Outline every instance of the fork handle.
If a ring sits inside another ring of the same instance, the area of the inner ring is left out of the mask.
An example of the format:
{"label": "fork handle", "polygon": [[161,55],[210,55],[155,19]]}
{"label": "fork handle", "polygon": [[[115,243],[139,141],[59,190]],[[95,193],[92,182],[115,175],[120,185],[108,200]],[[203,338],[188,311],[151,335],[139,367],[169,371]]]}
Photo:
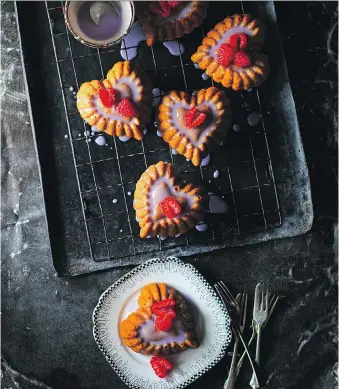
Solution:
{"label": "fork handle", "polygon": [[259,373],[258,365],[254,359],[254,358],[245,341],[237,324],[233,321],[231,321],[232,328],[236,335],[240,340],[241,341],[246,352],[251,366],[253,371],[253,376],[259,386],[256,387],[260,388]]}
{"label": "fork handle", "polygon": [[260,357],[260,349],[261,333],[261,329],[262,329],[261,325],[258,325],[257,335],[256,344],[256,356],[255,358],[258,365],[259,367]]}
{"label": "fork handle", "polygon": [[238,348],[239,342],[239,338],[237,337],[234,344],[233,354],[230,368],[228,377],[224,384],[224,389],[233,389],[235,384],[236,376],[237,378],[236,371],[236,363]]}
{"label": "fork handle", "polygon": [[[240,358],[237,364],[236,369],[236,375],[238,376],[243,363],[244,359],[247,354],[246,355],[246,351],[243,351],[243,353]],[[252,335],[248,343],[248,348],[251,345],[256,335],[255,330],[254,332],[253,330]]]}
{"label": "fork handle", "polygon": [[[256,349],[256,362],[258,365],[259,367],[260,355],[260,350],[261,332],[262,327],[261,325],[257,325],[257,330]],[[253,389],[257,389],[258,388],[257,383],[257,381],[254,375],[253,373],[250,381],[250,385]]]}

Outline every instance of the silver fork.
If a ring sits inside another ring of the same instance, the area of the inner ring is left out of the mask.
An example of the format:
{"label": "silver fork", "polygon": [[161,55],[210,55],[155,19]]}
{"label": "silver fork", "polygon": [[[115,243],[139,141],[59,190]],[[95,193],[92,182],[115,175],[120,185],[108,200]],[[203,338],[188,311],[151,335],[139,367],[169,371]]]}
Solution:
{"label": "silver fork", "polygon": [[215,286],[218,286],[223,292],[226,296],[228,300],[230,305],[232,306],[240,313],[241,308],[239,303],[236,298],[234,298],[232,294],[223,281],[220,281],[216,283]]}
{"label": "silver fork", "polygon": [[[234,387],[237,375],[236,374],[236,363],[239,343],[239,339],[240,338],[236,337],[234,345],[233,354],[230,368],[228,377],[224,384],[224,389],[233,389]],[[239,327],[242,334],[244,331],[246,322],[247,304],[248,297],[247,294],[243,293],[244,294],[238,294],[236,298],[236,300],[240,307],[241,311],[240,316],[241,314],[240,320]]]}
{"label": "silver fork", "polygon": [[[275,308],[280,298],[280,296],[273,295],[270,299],[269,306],[269,311],[267,320],[262,327],[263,330],[272,315]],[[246,355],[246,351],[244,351],[237,364],[236,371],[236,372],[237,377],[239,373]],[[257,334],[257,332],[255,326],[253,326],[252,333],[251,337],[248,343],[248,346],[250,346],[255,338]]]}
{"label": "silver fork", "polygon": [[[231,321],[231,326],[234,333],[236,337],[240,339],[241,343],[242,343],[248,357],[251,367],[253,371],[255,381],[259,386],[259,371],[258,366],[242,335],[238,324],[239,318],[239,310],[234,308],[234,298],[232,299],[233,303],[232,305],[231,300],[228,296],[223,290],[220,285],[220,283],[216,283],[214,286],[216,291],[220,297],[229,313]],[[240,305],[236,302],[236,307]]]}
{"label": "silver fork", "polygon": [[[260,350],[261,332],[263,326],[267,320],[268,316],[269,298],[268,291],[266,288],[266,296],[260,283],[256,286],[254,299],[253,318],[253,326],[256,330],[257,334],[256,349],[256,361],[259,366],[260,359]],[[250,386],[254,389],[260,388],[258,387],[255,378],[253,374],[250,382]]]}

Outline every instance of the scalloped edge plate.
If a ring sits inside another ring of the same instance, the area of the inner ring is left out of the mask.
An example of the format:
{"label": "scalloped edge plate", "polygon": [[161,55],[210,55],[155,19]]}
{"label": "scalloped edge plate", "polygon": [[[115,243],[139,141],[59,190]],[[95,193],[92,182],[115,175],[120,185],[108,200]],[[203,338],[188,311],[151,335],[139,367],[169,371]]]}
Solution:
{"label": "scalloped edge plate", "polygon": [[[126,274],[107,289],[101,296],[98,303],[93,312],[93,332],[95,340],[109,363],[121,379],[132,389],[179,389],[183,388],[198,378],[215,365],[224,355],[227,347],[231,341],[230,318],[223,304],[212,288],[204,278],[191,264],[187,264],[175,257],[169,257],[164,259],[155,258],[148,261]],[[123,345],[120,339],[118,330],[119,324],[127,315],[126,305],[130,298],[135,298],[142,287],[150,282],[161,282],[169,284],[178,290],[191,303],[199,318],[198,326],[201,337],[200,346],[196,349],[191,349],[168,357],[175,367],[165,379],[159,379],[154,373],[149,364],[150,356],[144,356],[134,352]]]}

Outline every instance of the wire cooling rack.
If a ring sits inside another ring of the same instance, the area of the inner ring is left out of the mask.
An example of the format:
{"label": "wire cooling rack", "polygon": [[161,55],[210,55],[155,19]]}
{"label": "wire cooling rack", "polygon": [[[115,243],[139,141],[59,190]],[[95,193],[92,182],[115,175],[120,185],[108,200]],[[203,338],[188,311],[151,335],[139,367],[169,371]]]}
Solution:
{"label": "wire cooling rack", "polygon": [[[125,143],[114,137],[105,136],[107,144],[101,147],[94,141],[99,134],[93,134],[90,127],[81,118],[76,109],[75,93],[82,83],[94,79],[103,79],[115,62],[122,60],[119,47],[104,49],[93,49],[80,44],[68,31],[65,25],[62,10],[62,2],[46,2],[46,6],[62,93],[68,133],[76,174],[76,182],[79,192],[83,217],[92,258],[97,262],[139,254],[214,241],[236,235],[268,230],[280,226],[282,221],[265,126],[261,110],[259,93],[256,89],[239,93],[223,89],[231,100],[234,117],[234,124],[222,145],[212,153],[211,163],[204,167],[195,167],[182,156],[173,154],[167,144],[156,135],[155,108],[147,128],[148,132],[143,141],[131,140]],[[133,208],[133,195],[137,181],[146,168],[160,160],[171,162],[186,180],[200,184],[226,202],[229,211],[222,214],[208,213],[206,220],[210,227],[202,233],[195,230],[177,238],[157,239],[141,239]],[[180,55],[173,57],[161,43],[149,48],[143,41],[138,47],[138,54],[135,59],[151,78],[154,87],[164,92],[175,89],[192,92],[213,85],[212,79],[202,79],[202,71],[195,68],[190,58],[206,32],[227,15],[247,11],[248,4],[225,2],[221,8],[219,3],[210,4],[207,17],[202,26],[179,40],[185,50],[178,44]],[[260,114],[260,120],[256,123],[248,124],[249,115],[254,120]],[[127,59],[129,46],[125,48]],[[215,178],[216,169],[220,177]]]}

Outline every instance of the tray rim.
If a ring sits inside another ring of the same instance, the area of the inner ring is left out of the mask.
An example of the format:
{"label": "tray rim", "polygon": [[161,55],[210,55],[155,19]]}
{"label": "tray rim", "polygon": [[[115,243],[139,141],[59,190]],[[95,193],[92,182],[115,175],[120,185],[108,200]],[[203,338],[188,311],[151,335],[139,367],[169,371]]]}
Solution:
{"label": "tray rim", "polygon": [[[294,182],[299,181],[303,181],[306,188],[303,199],[298,202],[301,206],[297,225],[290,216],[283,213],[283,204],[279,188],[284,185],[276,182],[280,203],[280,209],[282,216],[283,222],[279,227],[273,228],[267,231],[261,231],[248,234],[246,243],[241,241],[242,234],[235,236],[231,240],[218,243],[218,239],[211,243],[197,244],[180,247],[147,253],[142,253],[121,258],[104,261],[93,261],[90,257],[82,258],[77,258],[77,264],[69,264],[67,265],[53,254],[53,245],[51,241],[51,233],[45,194],[43,189],[43,196],[45,212],[44,212],[47,225],[52,256],[53,265],[59,277],[75,276],[92,273],[98,271],[125,266],[134,266],[142,263],[163,253],[169,257],[175,255],[182,256],[199,255],[208,252],[234,247],[241,247],[258,243],[265,242],[276,239],[281,239],[295,237],[306,233],[311,229],[314,217],[309,174],[298,122],[295,106],[287,70],[286,60],[283,52],[281,65],[287,79],[280,94],[287,100],[289,100],[294,104],[291,108],[291,117],[293,121],[294,135],[300,148],[298,157],[303,165],[303,175],[294,178]],[[17,2],[15,0],[15,11],[17,27],[19,38],[21,61],[23,69],[24,80],[27,96],[27,103],[37,158],[40,180],[42,184],[44,180],[42,172],[39,148],[37,142],[31,100],[31,92],[28,83],[19,19],[19,12]],[[278,40],[278,45],[282,48],[281,40],[277,24],[274,2],[269,0],[264,2],[267,9],[267,15],[274,21]],[[281,112],[282,109],[278,107],[277,112]],[[193,246],[195,253],[190,252]],[[259,88],[259,96],[261,95]]]}

